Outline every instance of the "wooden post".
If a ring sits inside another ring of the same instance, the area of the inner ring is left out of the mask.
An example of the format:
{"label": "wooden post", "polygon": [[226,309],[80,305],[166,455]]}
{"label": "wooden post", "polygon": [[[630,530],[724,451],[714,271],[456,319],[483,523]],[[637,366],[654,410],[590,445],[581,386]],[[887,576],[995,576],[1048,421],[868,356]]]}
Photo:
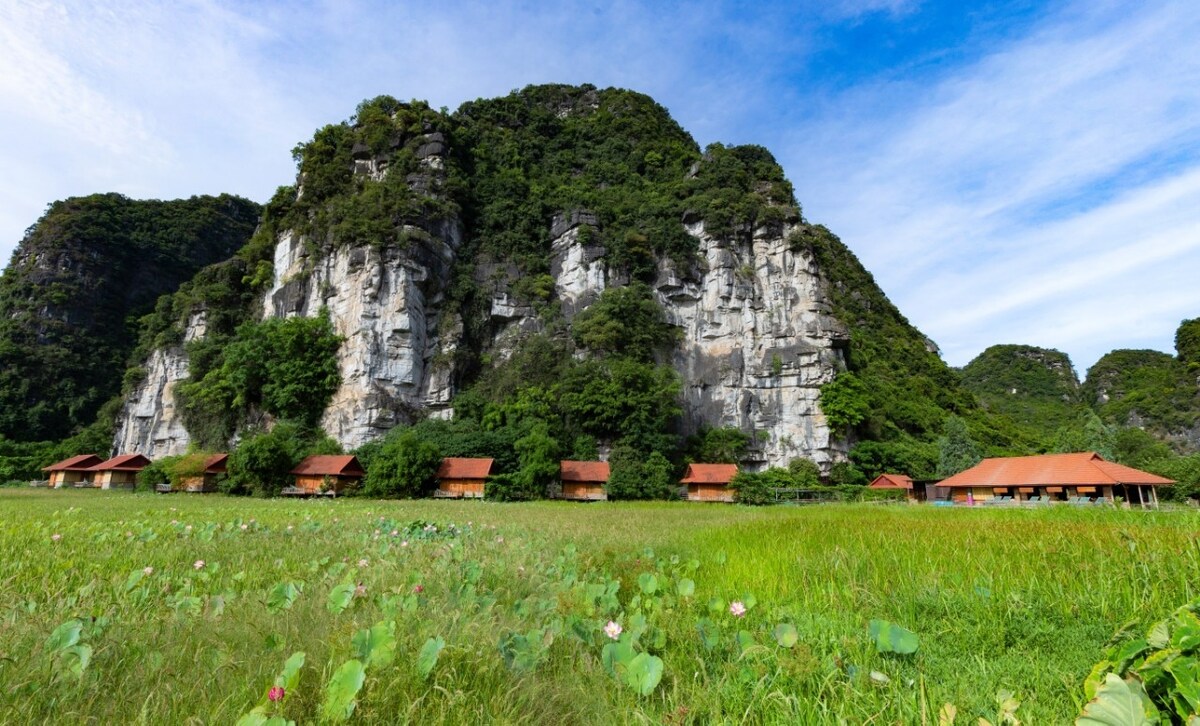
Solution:
{"label": "wooden post", "polygon": [[1133,485],[1136,491],[1138,496],[1139,506],[1144,509],[1145,508],[1145,504],[1142,493],[1142,489],[1141,485]]}
{"label": "wooden post", "polygon": [[1153,507],[1157,510],[1159,506],[1157,494],[1153,486],[1150,489],[1153,502]]}

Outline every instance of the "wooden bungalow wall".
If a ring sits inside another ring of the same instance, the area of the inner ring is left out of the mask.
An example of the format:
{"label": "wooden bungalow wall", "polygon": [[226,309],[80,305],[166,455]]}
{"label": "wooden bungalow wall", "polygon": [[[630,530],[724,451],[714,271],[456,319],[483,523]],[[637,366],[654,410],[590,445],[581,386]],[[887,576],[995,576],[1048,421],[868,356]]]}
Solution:
{"label": "wooden bungalow wall", "polygon": [[486,479],[450,479],[448,478],[439,480],[439,490],[448,496],[455,497],[483,497]]}
{"label": "wooden bungalow wall", "polygon": [[688,501],[734,502],[734,493],[727,485],[717,484],[688,484]]}

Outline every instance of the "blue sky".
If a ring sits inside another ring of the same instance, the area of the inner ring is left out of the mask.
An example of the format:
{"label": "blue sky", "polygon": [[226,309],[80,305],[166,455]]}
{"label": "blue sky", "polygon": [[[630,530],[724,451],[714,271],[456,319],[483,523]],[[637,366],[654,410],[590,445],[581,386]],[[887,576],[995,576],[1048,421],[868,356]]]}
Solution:
{"label": "blue sky", "polygon": [[9,0],[0,7],[0,249],[4,259],[52,199],[115,190],[142,199],[229,191],[262,201],[295,175],[290,149],[321,125],[348,117],[360,100],[384,93],[448,107],[540,82],[590,83],[639,89],[663,103],[698,142],[760,143],[773,151],[792,180],[807,218],[828,225],[856,252],[899,308],[959,366],[992,343],[1030,343],[1068,351],[1081,374],[1103,353],[1119,346],[1173,351],[1172,335],[1180,320],[1200,315],[1200,2],[923,2],[916,0],[667,3],[403,2],[53,2]]}

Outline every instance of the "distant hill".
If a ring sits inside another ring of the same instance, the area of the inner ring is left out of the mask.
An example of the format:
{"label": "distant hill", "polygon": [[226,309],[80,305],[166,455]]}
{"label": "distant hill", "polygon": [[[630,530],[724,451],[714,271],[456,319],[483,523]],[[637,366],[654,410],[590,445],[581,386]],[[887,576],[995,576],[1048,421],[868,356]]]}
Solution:
{"label": "distant hill", "polygon": [[1068,355],[1056,350],[1026,345],[1003,344],[990,347],[961,369],[963,385],[973,392],[988,410],[1008,417],[1031,437],[1049,439],[1060,428],[1077,422],[1087,408],[1081,396],[1080,383]]}
{"label": "distant hill", "polygon": [[1085,402],[1092,406],[1105,422],[1142,428],[1171,444],[1177,450],[1184,453],[1200,451],[1200,369],[1195,361],[1189,362],[1162,352],[1150,350],[1116,350],[1100,358],[1089,370],[1082,390]]}
{"label": "distant hill", "polygon": [[18,441],[61,439],[93,421],[100,406],[121,391],[121,377],[137,337],[137,318],[151,311],[160,295],[174,291],[206,265],[228,258],[248,241],[258,221],[259,205],[230,195],[171,201],[136,201],[117,194],[98,194],[55,202],[27,232],[0,279],[0,435]]}

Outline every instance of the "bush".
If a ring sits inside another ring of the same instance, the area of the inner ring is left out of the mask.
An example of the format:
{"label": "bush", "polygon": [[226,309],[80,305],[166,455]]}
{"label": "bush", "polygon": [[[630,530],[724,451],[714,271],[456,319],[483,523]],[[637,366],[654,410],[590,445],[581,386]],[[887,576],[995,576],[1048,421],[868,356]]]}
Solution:
{"label": "bush", "polygon": [[170,456],[153,461],[139,472],[136,477],[135,490],[139,492],[155,492],[158,485],[171,483],[170,468],[181,456]]}
{"label": "bush", "polygon": [[323,439],[318,437],[314,431],[294,422],[279,422],[270,432],[253,435],[243,440],[230,455],[228,462],[228,477],[220,484],[223,491],[233,494],[251,494],[255,496],[277,496],[284,487],[292,484],[292,477],[289,473],[308,453],[308,449]]}
{"label": "bush", "polygon": [[610,478],[605,488],[610,499],[640,500],[673,498],[677,492],[677,482],[672,473],[672,466],[665,456],[657,451],[647,455],[627,445],[615,447],[610,458]]}
{"label": "bush", "polygon": [[526,501],[539,498],[544,496],[544,490],[538,490],[527,477],[522,477],[519,472],[495,475],[488,479],[485,489],[485,497],[490,500],[499,501]]}
{"label": "bush", "polygon": [[829,477],[829,481],[832,486],[853,486],[862,487],[869,483],[865,475],[853,464],[849,462],[837,462],[831,468]]}
{"label": "bush", "polygon": [[775,502],[774,484],[775,478],[766,472],[759,473],[753,472],[738,472],[730,483],[730,487],[733,491],[733,500],[739,504],[749,504],[754,505],[771,504]]}
{"label": "bush", "polygon": [[820,470],[817,464],[810,459],[802,458],[797,458],[790,461],[787,467],[792,479],[793,485],[798,488],[811,488],[820,486]]}
{"label": "bush", "polygon": [[409,429],[388,438],[372,459],[364,481],[364,493],[370,496],[396,498],[414,498],[428,495],[437,487],[437,472],[442,460],[442,453],[436,445],[424,440]]}

